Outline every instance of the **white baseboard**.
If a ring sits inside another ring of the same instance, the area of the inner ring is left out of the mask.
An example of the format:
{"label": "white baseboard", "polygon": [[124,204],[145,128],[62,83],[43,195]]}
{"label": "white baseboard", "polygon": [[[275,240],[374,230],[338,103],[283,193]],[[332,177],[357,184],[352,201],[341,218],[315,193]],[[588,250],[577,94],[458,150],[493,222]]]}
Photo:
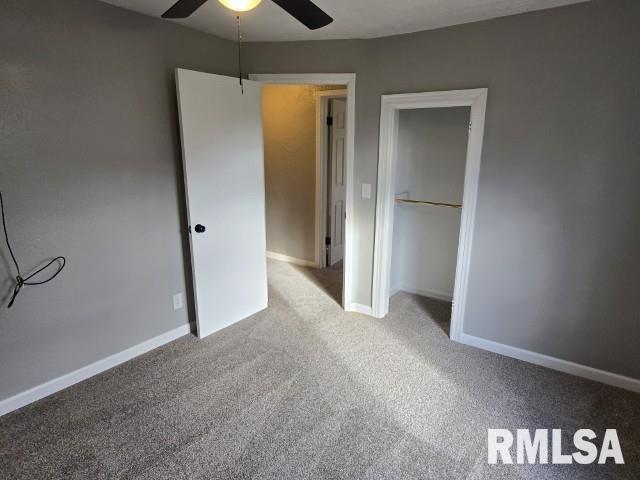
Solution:
{"label": "white baseboard", "polygon": [[412,294],[446,301],[451,302],[453,297],[452,293],[436,291],[437,290],[423,289],[412,286],[404,284],[399,284],[390,289],[390,296],[392,296],[400,291],[406,292]]}
{"label": "white baseboard", "polygon": [[499,343],[464,333],[462,333],[459,341],[461,343],[500,354],[559,371],[640,393],[640,380],[594,368],[527,350]]}
{"label": "white baseboard", "polygon": [[4,415],[59,391],[96,375],[172,341],[190,333],[191,329],[190,323],[177,328],[143,342],[118,353],[112,355],[69,373],[8,398],[0,401],[0,416]]}
{"label": "white baseboard", "polygon": [[362,314],[372,316],[372,308],[371,306],[355,303],[351,303],[345,307],[345,311],[349,312],[353,312]]}
{"label": "white baseboard", "polygon": [[308,267],[318,268],[317,262],[297,258],[278,253],[272,252],[267,251],[267,257],[272,259],[281,261],[301,266]]}

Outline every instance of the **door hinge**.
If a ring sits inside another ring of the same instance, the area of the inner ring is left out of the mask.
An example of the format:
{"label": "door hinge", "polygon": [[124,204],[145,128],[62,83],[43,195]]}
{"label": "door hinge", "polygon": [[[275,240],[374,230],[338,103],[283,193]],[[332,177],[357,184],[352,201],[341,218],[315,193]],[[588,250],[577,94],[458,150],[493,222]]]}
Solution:
{"label": "door hinge", "polygon": [[469,125],[469,133],[471,133],[472,129],[472,122],[470,122]]}
{"label": "door hinge", "polygon": [[327,126],[332,126],[333,124],[333,117],[329,116],[327,118]]}

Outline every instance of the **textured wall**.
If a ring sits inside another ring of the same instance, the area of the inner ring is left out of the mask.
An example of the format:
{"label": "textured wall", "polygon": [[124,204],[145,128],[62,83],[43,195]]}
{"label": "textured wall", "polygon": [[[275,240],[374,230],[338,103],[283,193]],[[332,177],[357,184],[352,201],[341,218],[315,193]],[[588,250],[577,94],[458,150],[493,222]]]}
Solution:
{"label": "textured wall", "polygon": [[315,261],[315,196],[316,144],[316,116],[315,93],[318,88],[313,86],[279,85],[268,85],[263,88],[263,113],[267,234],[267,251],[274,252],[309,261]]}
{"label": "textured wall", "polygon": [[[356,191],[361,183],[376,183],[380,94],[486,87],[490,88],[465,332],[489,339],[640,378],[640,360],[637,346],[640,335],[640,221],[640,130],[636,112],[640,111],[639,1],[607,0],[421,33],[366,41],[341,41],[247,45],[247,68],[253,72],[357,72]],[[0,309],[0,398],[4,398],[188,322],[186,311],[172,312],[171,294],[188,289],[182,184],[172,69],[176,66],[233,75],[237,52],[231,43],[89,0],[4,0],[0,20],[0,185],[7,201],[11,235],[26,271],[53,255],[67,255],[70,264],[61,277],[45,287],[25,289],[13,310]],[[355,197],[355,302],[370,304],[375,201]],[[0,255],[0,287],[8,293],[12,275],[5,249]]]}
{"label": "textured wall", "polygon": [[233,43],[95,1],[78,0],[2,0],[0,11],[0,187],[5,197],[11,240],[25,272],[56,254],[68,257],[67,269],[46,287],[26,287],[11,310],[4,309],[13,274],[4,244],[0,248],[0,400],[189,322],[187,310],[172,311],[172,294],[181,291],[190,296],[181,164],[173,72],[174,67],[232,74],[237,63]]}
{"label": "textured wall", "polygon": [[[420,33],[372,40],[253,44],[247,48],[250,71],[257,73],[312,72],[357,72],[355,181],[357,193],[362,183],[376,184],[380,103],[380,94],[489,87],[488,109],[473,246],[465,332],[507,344],[640,378],[640,253],[640,188],[640,123],[636,120],[640,107],[640,55],[640,3],[635,0],[610,0],[593,2]],[[375,201],[355,197],[355,302],[370,305]]]}

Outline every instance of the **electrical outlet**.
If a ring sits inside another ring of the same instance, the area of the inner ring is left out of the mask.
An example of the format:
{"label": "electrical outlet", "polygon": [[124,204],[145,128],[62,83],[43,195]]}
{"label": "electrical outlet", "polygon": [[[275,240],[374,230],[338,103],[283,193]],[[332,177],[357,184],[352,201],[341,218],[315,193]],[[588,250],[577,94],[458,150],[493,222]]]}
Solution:
{"label": "electrical outlet", "polygon": [[178,293],[173,296],[173,304],[174,310],[178,310],[182,308],[183,308],[183,300],[182,293]]}

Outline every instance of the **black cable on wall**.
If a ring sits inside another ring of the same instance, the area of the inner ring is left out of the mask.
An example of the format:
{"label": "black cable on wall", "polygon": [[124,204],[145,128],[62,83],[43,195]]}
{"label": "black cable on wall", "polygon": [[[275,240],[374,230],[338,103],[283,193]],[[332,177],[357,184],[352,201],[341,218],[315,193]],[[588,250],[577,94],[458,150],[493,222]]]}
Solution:
{"label": "black cable on wall", "polygon": [[[13,305],[17,296],[24,286],[34,286],[46,284],[55,278],[64,268],[66,264],[66,258],[62,256],[56,257],[44,266],[26,277],[22,277],[21,270],[10,243],[6,223],[3,197],[2,196],[2,192],[0,192],[0,208],[2,216],[2,223],[6,244],[14,264],[17,272],[16,279],[16,283],[9,303],[7,308],[11,308]],[[56,271],[49,277],[41,281],[31,280],[39,274],[55,263],[56,262],[60,262]]]}

